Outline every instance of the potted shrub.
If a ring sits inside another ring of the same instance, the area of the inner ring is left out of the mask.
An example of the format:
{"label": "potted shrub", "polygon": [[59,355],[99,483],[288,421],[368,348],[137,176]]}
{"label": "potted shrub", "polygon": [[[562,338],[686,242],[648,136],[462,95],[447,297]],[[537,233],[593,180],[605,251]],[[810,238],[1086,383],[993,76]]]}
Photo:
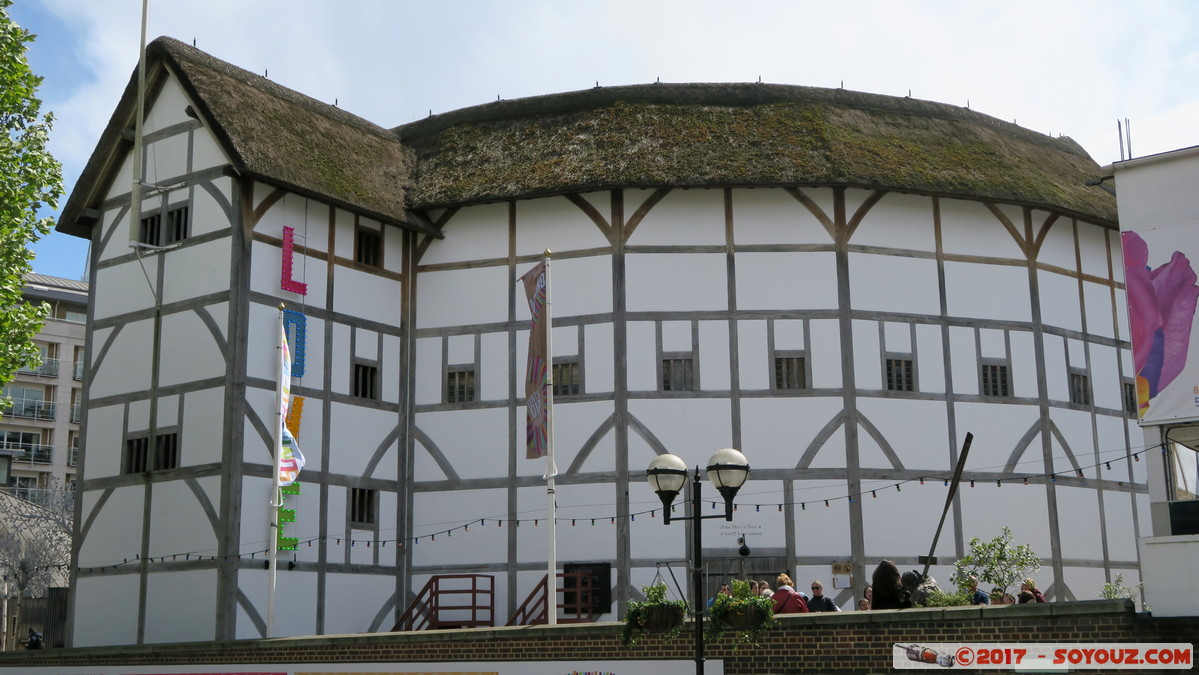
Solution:
{"label": "potted shrub", "polygon": [[628,603],[628,609],[625,619],[625,626],[620,638],[623,646],[635,645],[647,633],[661,633],[665,642],[680,634],[687,604],[681,600],[670,600],[666,599],[667,587],[663,582],[649,586],[641,587],[647,599],[642,602],[632,601]]}
{"label": "potted shrub", "polygon": [[774,623],[772,599],[750,592],[749,582],[735,579],[730,582],[731,595],[717,595],[708,611],[709,621],[705,634],[706,638],[713,641],[719,639],[725,630],[732,630],[738,643],[755,645],[761,634]]}

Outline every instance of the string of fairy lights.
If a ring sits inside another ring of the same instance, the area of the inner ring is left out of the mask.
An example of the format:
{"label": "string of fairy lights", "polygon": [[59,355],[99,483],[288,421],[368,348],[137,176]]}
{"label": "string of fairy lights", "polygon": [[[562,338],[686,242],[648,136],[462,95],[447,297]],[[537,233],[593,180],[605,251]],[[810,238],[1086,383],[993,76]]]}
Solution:
{"label": "string of fairy lights", "polygon": [[[357,539],[347,536],[317,536],[298,539],[296,547],[311,548],[314,543],[342,546],[386,549],[420,545],[423,541],[434,544],[439,538],[450,539],[455,533],[469,534],[470,528],[540,526],[547,518],[477,518],[439,531],[404,538],[382,539]],[[857,500],[876,499],[892,490],[902,493],[904,486],[941,483],[947,487],[952,476],[937,471],[920,476],[894,481],[864,489],[854,494],[840,494],[797,501],[788,500],[733,504],[734,511],[751,507],[756,512],[772,508],[780,512],[789,507],[798,506],[800,511],[807,511],[809,506],[829,508],[836,502],[852,503]],[[143,558],[138,554],[116,561],[79,566],[76,571],[89,574],[147,563],[162,563],[182,561],[218,561],[267,559],[269,548],[223,555],[192,551]],[[1127,458],[1140,463],[1142,454],[1159,447],[1163,454],[1167,453],[1167,445],[1141,447],[1135,451],[1124,450],[1120,456],[1061,472],[1018,474],[992,480],[998,489],[1007,484],[1025,485],[1048,482],[1056,484],[1060,480],[1084,479],[1086,470],[1102,466],[1111,472],[1113,463]],[[662,507],[630,513],[626,516],[613,515],[573,517],[561,516],[553,520],[559,525],[594,527],[599,524],[615,525],[618,518],[626,517],[633,523],[639,517],[656,518]],[[990,483],[992,479],[962,478],[961,483],[973,488],[979,483]],[[703,500],[712,509],[723,508],[723,502]],[[52,565],[45,567],[66,570],[68,565]],[[675,512],[677,505],[671,505],[671,513]],[[828,486],[819,486],[812,489],[822,489]]]}

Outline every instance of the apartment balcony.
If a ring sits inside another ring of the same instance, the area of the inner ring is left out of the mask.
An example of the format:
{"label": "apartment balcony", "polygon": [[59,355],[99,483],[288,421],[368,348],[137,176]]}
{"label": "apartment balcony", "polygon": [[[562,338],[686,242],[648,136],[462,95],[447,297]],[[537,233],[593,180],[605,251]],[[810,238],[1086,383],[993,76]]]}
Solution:
{"label": "apartment balcony", "polygon": [[68,450],[67,464],[71,467],[76,467],[78,463],[79,450],[78,446],[71,446]]}
{"label": "apartment balcony", "polygon": [[78,424],[81,422],[82,410],[81,404],[77,403],[70,406],[70,423]]}
{"label": "apartment balcony", "polygon": [[42,506],[49,506],[52,496],[52,489],[38,487],[25,487],[13,486],[2,489],[15,497]]}
{"label": "apartment balcony", "polygon": [[37,464],[53,464],[53,445],[22,443],[14,443],[6,442],[0,445],[0,449],[18,451],[23,454],[12,457],[13,461]]}
{"label": "apartment balcony", "polygon": [[25,366],[18,369],[18,374],[32,375],[38,377],[49,377],[47,378],[57,377],[59,372],[59,360],[55,358],[45,358],[40,366],[34,367]]}
{"label": "apartment balcony", "polygon": [[10,409],[4,413],[12,418],[53,421],[56,417],[56,402],[37,399],[18,399],[14,398]]}
{"label": "apartment balcony", "polygon": [[82,361],[75,361],[74,363],[73,380],[80,381],[84,379],[85,369],[85,363]]}

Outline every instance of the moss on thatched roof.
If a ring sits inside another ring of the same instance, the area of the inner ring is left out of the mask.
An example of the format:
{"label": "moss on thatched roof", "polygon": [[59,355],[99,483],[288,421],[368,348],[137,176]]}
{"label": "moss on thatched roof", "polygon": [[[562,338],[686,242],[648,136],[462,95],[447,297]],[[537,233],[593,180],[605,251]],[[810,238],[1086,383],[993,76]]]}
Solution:
{"label": "moss on thatched roof", "polygon": [[409,198],[414,209],[616,187],[701,187],[807,185],[856,186],[1017,203],[1060,210],[1111,225],[1117,220],[1114,197],[1085,183],[1101,174],[1099,166],[1071,139],[1049,137],[969,110],[940,103],[839,90],[764,84],[652,84],[590,90],[493,103],[428,118],[395,129],[405,144],[416,152],[417,166]]}
{"label": "moss on thatched roof", "polygon": [[[393,132],[232,65],[174,39],[162,37],[147,46],[148,79],[160,88],[167,69],[176,74],[203,122],[208,125],[229,157],[233,171],[392,223],[409,224],[405,208],[405,190],[410,181],[410,159]],[[79,182],[103,183],[117,164],[116,157],[129,150],[122,131],[132,126],[136,92],[136,71],[122,100]],[[80,195],[73,193],[59,228],[69,231],[84,204],[72,204]]]}

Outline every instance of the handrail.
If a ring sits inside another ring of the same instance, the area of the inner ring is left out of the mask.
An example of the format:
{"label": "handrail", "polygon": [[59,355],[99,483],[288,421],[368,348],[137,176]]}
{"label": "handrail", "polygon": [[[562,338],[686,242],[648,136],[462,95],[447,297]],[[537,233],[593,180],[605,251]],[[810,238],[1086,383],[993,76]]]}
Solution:
{"label": "handrail", "polygon": [[[435,629],[489,627],[494,626],[494,577],[490,575],[466,574],[434,575],[416,596],[392,629],[393,632]],[[461,585],[466,580],[469,584]]]}
{"label": "handrail", "polygon": [[[554,576],[561,582],[555,590],[555,601],[560,592],[563,596],[563,602],[555,602],[558,612],[557,623],[589,623],[595,621],[592,597],[592,575],[585,571],[567,573],[559,573]],[[544,575],[535,585],[525,600],[509,619],[507,626],[548,624],[547,608],[547,587],[548,575]],[[565,586],[568,579],[575,583],[572,587]],[[572,593],[571,601],[567,601],[566,593]]]}

